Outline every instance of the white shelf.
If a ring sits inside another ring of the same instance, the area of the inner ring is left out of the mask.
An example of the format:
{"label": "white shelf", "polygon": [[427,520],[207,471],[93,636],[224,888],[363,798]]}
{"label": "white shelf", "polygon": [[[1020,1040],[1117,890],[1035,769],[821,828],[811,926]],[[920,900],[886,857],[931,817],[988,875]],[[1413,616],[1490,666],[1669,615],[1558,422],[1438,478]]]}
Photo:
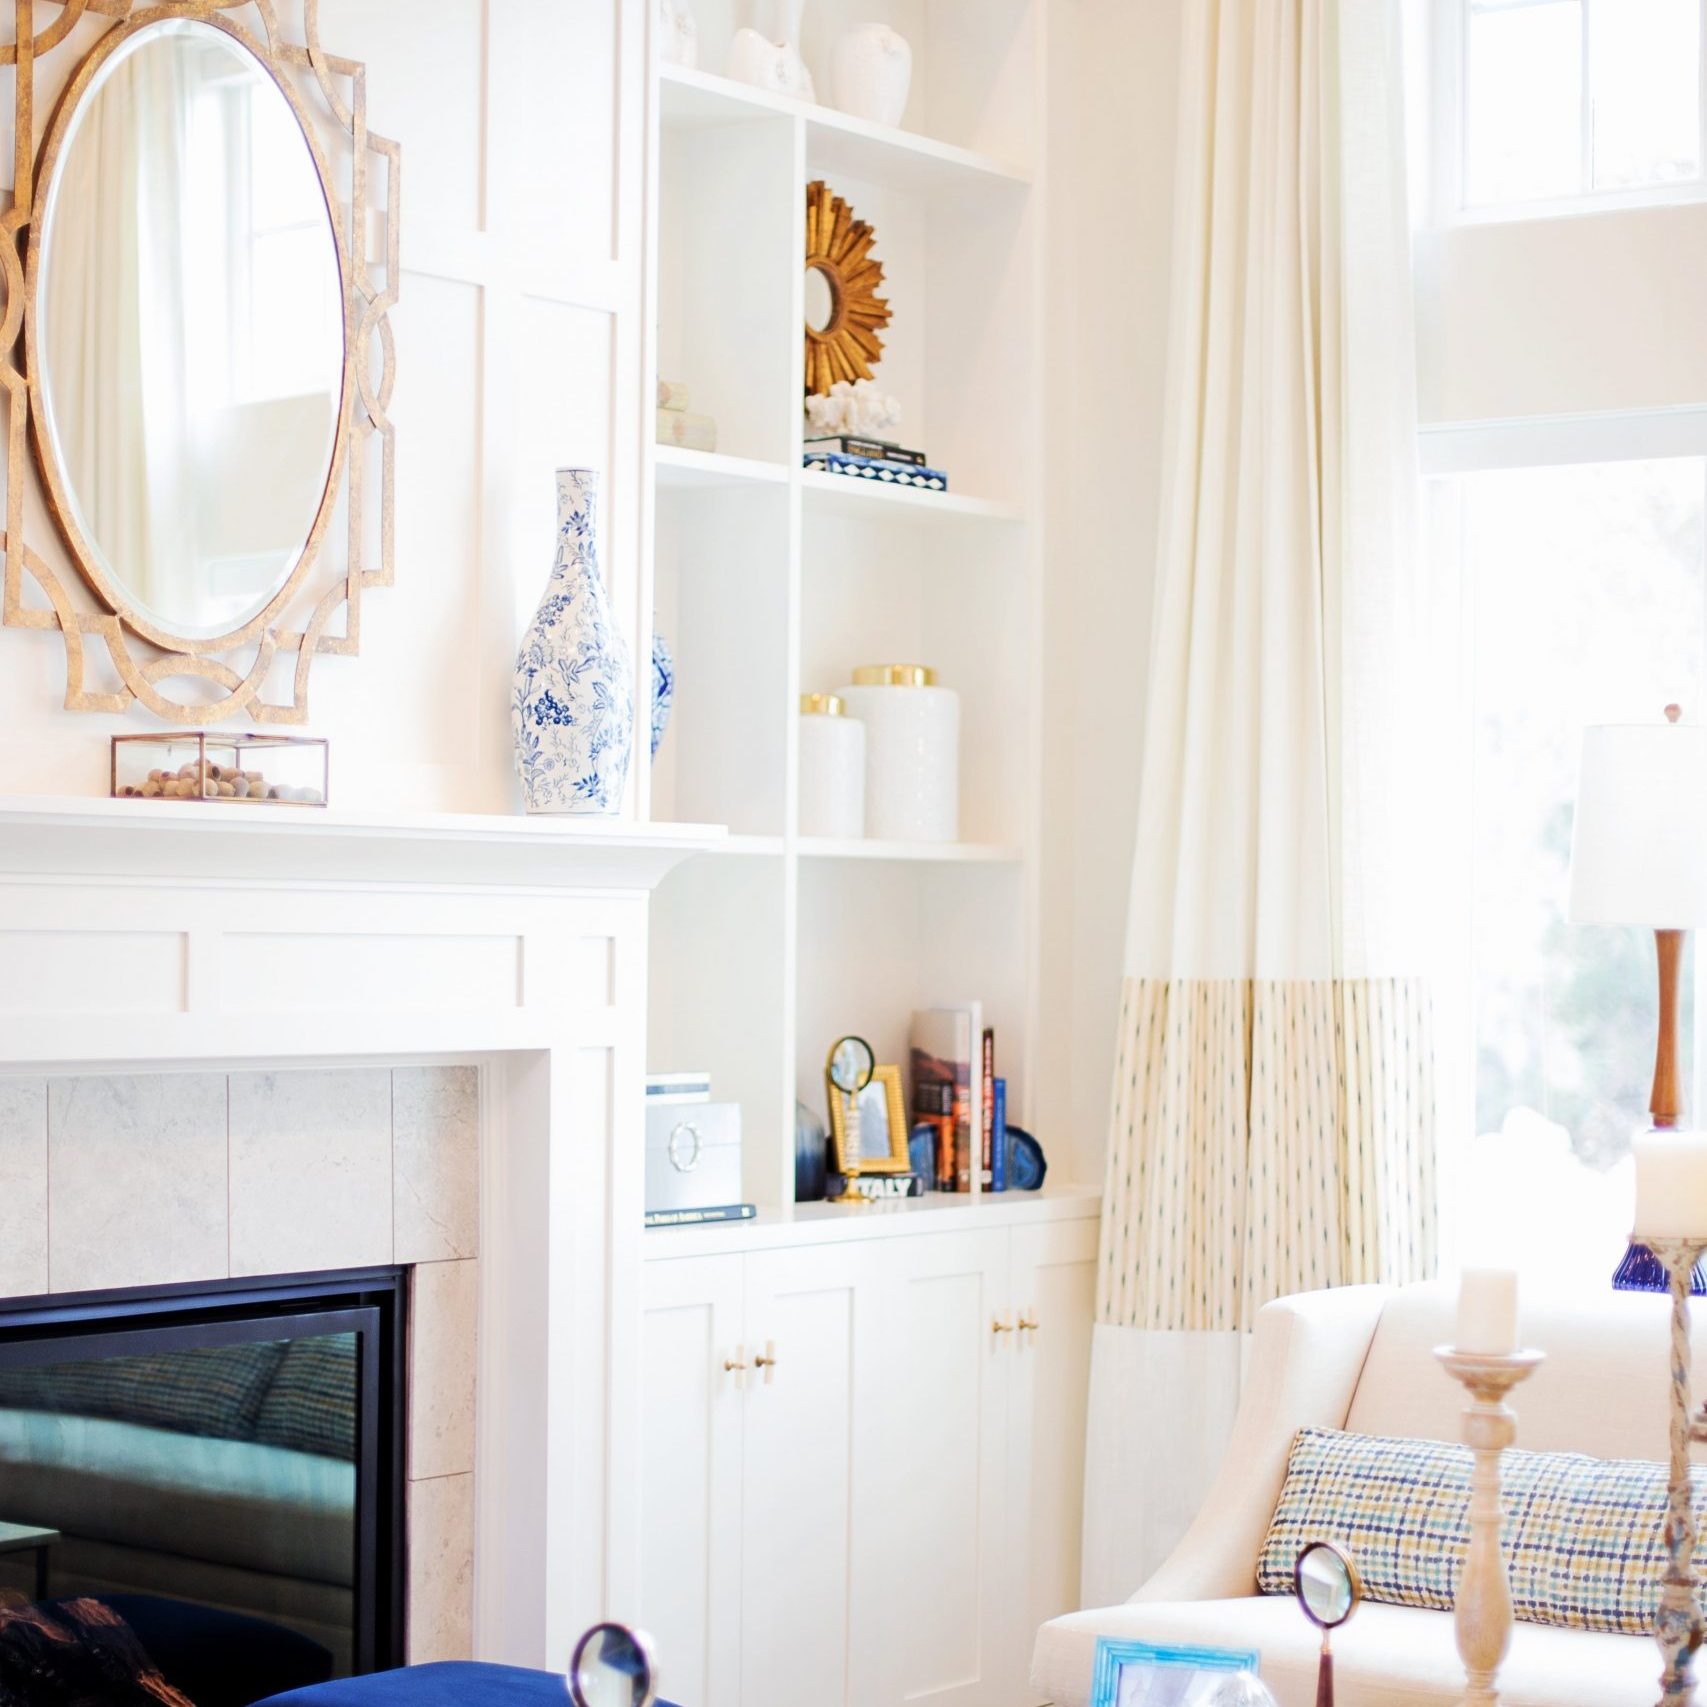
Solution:
{"label": "white shelf", "polygon": [[661,488],[682,489],[725,488],[752,485],[787,485],[790,472],[786,465],[751,458],[660,445],[653,448],[657,482]]}
{"label": "white shelf", "polygon": [[[1035,1108],[1037,1031],[1035,842],[1041,799],[1037,754],[1041,657],[1043,482],[1039,424],[1046,329],[1039,290],[1043,213],[1028,162],[1040,159],[1044,18],[1029,0],[937,0],[908,14],[921,67],[909,119],[992,152],[876,124],[695,69],[655,68],[647,372],[678,379],[719,428],[718,454],[659,447],[650,454],[650,539],[643,542],[641,617],[667,636],[678,660],[677,721],[654,766],[637,754],[638,782],[659,818],[725,820],[734,832],[664,885],[654,912],[648,1066],[656,1072],[705,1066],[743,1111],[745,1192],[762,1209],[758,1229],[719,1227],[652,1234],[675,1250],[769,1236],[861,1236],[881,1223],[906,1231],[1002,1216],[1095,1212],[1040,1203],[971,1205],[961,1197],[866,1213],[793,1207],[795,1097],[818,1084],[825,1042],[853,1026],[888,1060],[905,1060],[909,1016],[918,1001],[976,997],[998,1036],[1018,1122]],[[991,838],[947,844],[798,836],[797,695],[844,681],[862,660],[919,657],[962,696],[961,821]],[[836,184],[874,228],[894,313],[878,375],[957,489],[939,493],[805,468],[801,462],[802,212],[808,182]],[[738,8],[700,15],[706,64],[722,69]]]}
{"label": "white shelf", "polygon": [[1018,864],[1024,859],[1023,850],[1017,847],[982,843],[944,843],[889,841],[873,839],[837,839],[802,837],[797,844],[801,857],[826,860],[848,860],[941,863]]}
{"label": "white shelf", "polygon": [[664,123],[671,128],[690,129],[775,117],[805,121],[809,163],[813,173],[840,173],[867,181],[920,190],[973,189],[983,185],[1023,190],[1033,182],[1030,171],[1016,164],[899,128],[877,124],[817,104],[802,102],[704,71],[665,64],[659,68]]}
{"label": "white shelf", "polygon": [[745,1221],[646,1230],[642,1253],[647,1260],[663,1260],[743,1250],[877,1239],[991,1227],[1092,1219],[1100,1213],[1101,1192],[1096,1186],[1067,1184],[1031,1193],[1019,1191],[971,1194],[927,1193],[924,1197],[862,1204],[804,1203],[766,1210]]}
{"label": "white shelf", "polygon": [[908,518],[950,525],[971,521],[1012,525],[1024,523],[1024,512],[1017,506],[960,494],[893,485],[810,469],[801,469],[801,482],[809,513],[838,519],[865,520],[905,514]]}

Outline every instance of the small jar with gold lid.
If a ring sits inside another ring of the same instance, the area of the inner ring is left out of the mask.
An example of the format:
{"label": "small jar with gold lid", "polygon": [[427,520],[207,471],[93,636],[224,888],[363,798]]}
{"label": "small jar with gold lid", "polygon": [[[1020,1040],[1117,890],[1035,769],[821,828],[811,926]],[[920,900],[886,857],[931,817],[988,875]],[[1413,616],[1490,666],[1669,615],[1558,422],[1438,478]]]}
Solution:
{"label": "small jar with gold lid", "polygon": [[858,719],[848,716],[842,696],[816,693],[801,695],[799,729],[799,832],[806,837],[861,838],[865,832],[865,728]]}
{"label": "small jar with gold lid", "polygon": [[959,696],[937,683],[934,670],[919,664],[881,664],[860,666],[842,695],[848,711],[866,724],[866,833],[877,840],[954,842],[959,839],[958,792]]}

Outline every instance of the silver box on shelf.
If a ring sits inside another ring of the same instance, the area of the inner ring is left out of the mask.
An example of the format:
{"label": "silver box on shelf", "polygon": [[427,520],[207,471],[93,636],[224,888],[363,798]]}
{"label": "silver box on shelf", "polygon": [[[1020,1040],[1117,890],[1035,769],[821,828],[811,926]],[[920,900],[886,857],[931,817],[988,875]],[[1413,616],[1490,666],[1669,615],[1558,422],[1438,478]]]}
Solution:
{"label": "silver box on shelf", "polygon": [[742,1199],[741,1116],[739,1104],[711,1102],[708,1079],[702,1075],[660,1075],[647,1080],[645,1206],[647,1212],[718,1207],[737,1203]]}

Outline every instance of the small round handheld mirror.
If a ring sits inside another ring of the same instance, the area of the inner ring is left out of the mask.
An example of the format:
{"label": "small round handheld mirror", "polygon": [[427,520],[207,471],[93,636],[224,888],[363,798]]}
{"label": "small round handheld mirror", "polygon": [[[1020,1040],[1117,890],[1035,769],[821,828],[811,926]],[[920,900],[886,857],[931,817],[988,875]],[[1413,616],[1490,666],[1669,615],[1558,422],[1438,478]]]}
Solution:
{"label": "small round handheld mirror", "polygon": [[594,1625],[576,1642],[567,1677],[568,1694],[575,1707],[649,1707],[656,1701],[656,1668],[651,1641],[644,1633],[619,1623],[609,1622]]}
{"label": "small round handheld mirror", "polygon": [[852,1035],[841,1038],[833,1047],[829,1056],[826,1071],[832,1085],[846,1095],[856,1096],[871,1082],[876,1066],[874,1051],[864,1039]]}
{"label": "small round handheld mirror", "polygon": [[1330,1633],[1350,1619],[1361,1598],[1361,1583],[1354,1561],[1344,1549],[1329,1541],[1309,1543],[1298,1555],[1294,1575],[1296,1595],[1307,1618],[1323,1631],[1317,1695],[1317,1707],[1333,1707],[1334,1695]]}

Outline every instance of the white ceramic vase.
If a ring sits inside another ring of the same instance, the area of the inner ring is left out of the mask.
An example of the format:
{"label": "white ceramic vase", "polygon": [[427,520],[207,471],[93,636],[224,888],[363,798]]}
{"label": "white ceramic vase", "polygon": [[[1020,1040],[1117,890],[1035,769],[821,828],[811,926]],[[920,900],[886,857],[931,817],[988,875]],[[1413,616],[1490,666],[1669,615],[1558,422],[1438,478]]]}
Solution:
{"label": "white ceramic vase", "polygon": [[765,90],[809,102],[817,100],[813,78],[799,51],[801,21],[806,0],[777,0],[770,32],[757,28],[739,28],[733,38],[727,75]]}
{"label": "white ceramic vase", "polygon": [[935,683],[934,673],[918,665],[861,666],[852,685],[839,691],[848,716],[864,723],[866,779],[864,835],[877,840],[954,842],[958,839],[958,797],[959,695]]}
{"label": "white ceramic vase", "polygon": [[517,765],[529,813],[609,815],[619,810],[631,754],[634,731],[633,677],[627,645],[612,619],[597,559],[597,473],[568,468],[557,473],[558,533],[555,561],[546,592],[524,636],[515,668],[511,714]]}
{"label": "white ceramic vase", "polygon": [[899,125],[906,108],[912,72],[912,51],[907,40],[886,24],[871,21],[848,31],[837,42],[832,59],[832,90],[835,107],[851,115],[892,126]]}
{"label": "white ceramic vase", "polygon": [[657,21],[659,35],[658,56],[661,62],[692,69],[698,62],[697,23],[688,0],[658,0]]}

